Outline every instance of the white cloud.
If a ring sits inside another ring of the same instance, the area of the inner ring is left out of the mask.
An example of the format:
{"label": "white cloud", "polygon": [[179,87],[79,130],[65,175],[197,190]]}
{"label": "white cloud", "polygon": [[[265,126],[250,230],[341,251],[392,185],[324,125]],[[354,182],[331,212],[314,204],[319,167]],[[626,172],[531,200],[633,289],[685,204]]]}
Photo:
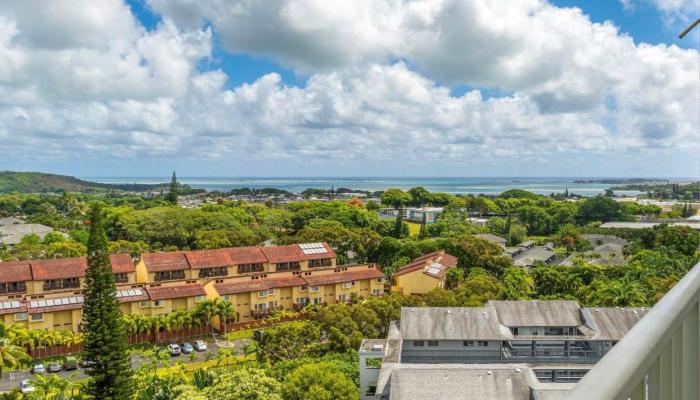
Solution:
{"label": "white cloud", "polygon": [[[595,25],[577,9],[558,8],[537,0],[507,2],[434,0],[329,2],[319,0],[259,1],[151,1],[151,6],[166,17],[153,32],[142,28],[121,1],[106,1],[92,11],[56,16],[36,15],[17,6],[0,9],[0,139],[10,157],[36,156],[58,158],[80,153],[129,159],[164,156],[196,160],[248,159],[303,160],[311,165],[329,165],[344,161],[360,165],[369,161],[437,162],[454,164],[497,163],[506,160],[538,160],[542,162],[562,154],[628,155],[639,160],[668,153],[700,151],[698,133],[700,96],[697,74],[697,51],[662,45],[636,45],[609,23]],[[269,56],[309,76],[304,87],[285,86],[278,74],[267,74],[251,83],[228,89],[226,72],[198,70],[198,63],[212,55],[212,30],[220,32],[224,47],[230,51]],[[508,96],[486,99],[478,89],[457,97],[449,93],[452,83],[502,89]],[[73,7],[74,1],[55,6]],[[56,38],[46,34],[56,29]],[[212,25],[203,29],[202,20]]]}

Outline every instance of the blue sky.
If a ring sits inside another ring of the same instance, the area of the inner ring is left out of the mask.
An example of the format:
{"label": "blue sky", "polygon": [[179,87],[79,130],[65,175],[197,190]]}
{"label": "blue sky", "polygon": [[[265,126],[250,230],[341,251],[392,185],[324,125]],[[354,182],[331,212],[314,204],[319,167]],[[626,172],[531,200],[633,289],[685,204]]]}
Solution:
{"label": "blue sky", "polygon": [[257,3],[171,0],[94,0],[77,13],[71,0],[58,0],[43,8],[35,0],[0,6],[0,114],[0,142],[7,157],[0,159],[0,169],[45,171],[82,176],[167,176],[172,169],[184,176],[696,176],[700,171],[700,85],[698,79],[698,30],[682,41],[676,35],[699,10],[695,0],[485,1],[481,0],[314,2],[306,0],[283,0]]}

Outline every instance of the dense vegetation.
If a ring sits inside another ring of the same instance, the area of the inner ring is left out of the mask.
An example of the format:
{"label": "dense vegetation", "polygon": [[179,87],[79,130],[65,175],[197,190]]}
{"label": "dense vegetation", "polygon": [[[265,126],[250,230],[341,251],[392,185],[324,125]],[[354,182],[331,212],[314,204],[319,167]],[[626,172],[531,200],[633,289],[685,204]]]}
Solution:
{"label": "dense vegetation", "polygon": [[[386,207],[400,208],[425,205],[444,206],[444,212],[436,223],[424,226],[411,236],[404,221],[381,219],[375,210],[380,205],[351,200],[293,202],[279,205],[220,200],[195,209],[180,208],[162,196],[146,199],[134,194],[0,194],[0,215],[18,215],[29,221],[47,224],[69,235],[50,234],[42,240],[30,235],[12,249],[0,249],[0,258],[7,260],[85,255],[88,247],[88,203],[101,202],[108,250],[138,256],[141,252],[178,249],[205,249],[258,244],[268,239],[280,244],[326,240],[336,251],[340,262],[376,262],[387,275],[417,256],[440,249],[458,257],[458,267],[448,273],[447,288],[435,290],[420,298],[393,295],[308,310],[310,319],[272,326],[245,349],[249,356],[236,368],[225,367],[189,372],[177,366],[156,372],[160,355],[154,353],[151,364],[136,371],[132,380],[138,399],[287,399],[357,399],[357,348],[363,338],[385,337],[390,321],[398,318],[402,305],[479,306],[489,299],[574,299],[585,305],[612,306],[651,306],[698,261],[699,233],[687,228],[663,225],[643,230],[600,230],[600,222],[646,217],[666,217],[661,208],[616,201],[604,195],[587,199],[551,198],[519,190],[508,191],[498,196],[454,196],[415,188],[407,192],[396,189],[385,191],[380,198]],[[528,238],[540,244],[551,242],[561,258],[573,252],[584,252],[592,246],[580,236],[585,233],[611,233],[627,240],[625,265],[597,265],[595,258],[576,257],[572,267],[538,264],[530,270],[515,267],[498,246],[472,235],[487,232],[503,236],[512,246]],[[214,318],[235,315],[230,303],[222,301],[203,303],[195,313],[180,312],[157,318],[126,316],[111,324],[122,324],[128,334],[202,325]],[[35,335],[11,328],[1,343],[5,346],[23,345]],[[55,382],[45,385],[50,390],[71,393],[70,385]],[[471,216],[490,216],[485,227],[471,223]],[[84,340],[80,335],[62,340]],[[8,358],[7,367],[12,367],[12,358]]]}
{"label": "dense vegetation", "polygon": [[[52,174],[36,172],[26,172],[0,171],[0,193],[10,193],[14,192],[23,193],[51,193],[74,192],[93,192],[120,191],[136,192],[155,191],[167,188],[167,184],[111,184],[92,182],[83,180],[70,176]],[[203,191],[192,189],[187,186],[183,186],[184,193],[194,193]]]}
{"label": "dense vegetation", "polygon": [[697,201],[700,200],[700,182],[695,182],[682,184],[665,182],[666,183],[653,183],[645,182],[643,183],[633,183],[612,187],[611,190],[636,190],[646,194],[646,197],[658,199],[672,199],[689,201],[693,200]]}

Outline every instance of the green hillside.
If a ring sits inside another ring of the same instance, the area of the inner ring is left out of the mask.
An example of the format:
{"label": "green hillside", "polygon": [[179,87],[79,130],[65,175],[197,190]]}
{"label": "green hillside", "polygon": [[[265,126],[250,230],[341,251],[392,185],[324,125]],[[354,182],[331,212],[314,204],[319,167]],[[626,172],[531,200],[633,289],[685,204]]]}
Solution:
{"label": "green hillside", "polygon": [[[33,172],[0,171],[0,193],[8,193],[12,192],[29,193],[72,192],[99,192],[112,190],[138,192],[163,189],[167,190],[169,184],[108,184],[92,182],[83,180],[70,176]],[[189,192],[194,192],[186,185],[182,185],[181,193],[185,194]]]}

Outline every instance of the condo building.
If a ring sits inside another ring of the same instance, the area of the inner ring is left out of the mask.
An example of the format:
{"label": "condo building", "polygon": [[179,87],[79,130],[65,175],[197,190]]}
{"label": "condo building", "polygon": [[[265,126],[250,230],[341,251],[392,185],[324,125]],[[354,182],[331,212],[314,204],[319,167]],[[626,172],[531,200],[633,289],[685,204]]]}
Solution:
{"label": "condo building", "polygon": [[573,301],[490,301],[483,307],[409,307],[401,309],[401,319],[391,324],[387,339],[366,339],[360,347],[360,378],[362,399],[421,400],[428,398],[502,400],[562,399],[575,383],[603,357],[648,310],[641,308],[583,308]]}
{"label": "condo building", "polygon": [[[308,304],[329,304],[384,294],[384,276],[374,264],[337,265],[335,252],[325,243],[307,243],[281,246],[260,247],[256,246],[209,250],[144,253],[135,264],[129,254],[113,254],[110,259],[117,287],[117,297],[125,314],[165,315],[177,310],[193,311],[199,302],[219,297],[231,301],[236,311],[235,322],[264,318],[274,310],[298,310]],[[0,263],[0,316],[6,325],[18,325],[32,329],[55,329],[79,331],[81,321],[85,272],[87,268],[87,257],[10,262]]]}

